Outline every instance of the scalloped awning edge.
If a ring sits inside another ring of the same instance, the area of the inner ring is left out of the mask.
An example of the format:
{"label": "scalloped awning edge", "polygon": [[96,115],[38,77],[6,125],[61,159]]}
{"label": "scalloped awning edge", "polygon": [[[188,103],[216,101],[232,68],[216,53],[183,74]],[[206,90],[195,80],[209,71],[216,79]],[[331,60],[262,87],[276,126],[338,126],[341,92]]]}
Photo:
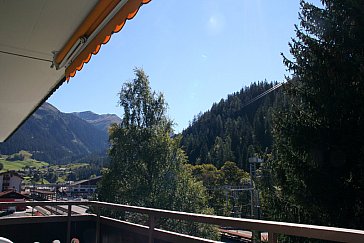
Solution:
{"label": "scalloped awning edge", "polygon": [[69,81],[70,77],[74,77],[77,71],[80,71],[85,63],[89,62],[92,56],[98,53],[102,45],[107,43],[110,39],[112,34],[120,31],[124,26],[126,21],[132,19],[137,13],[141,6],[150,2],[152,0],[131,0],[126,3],[114,16],[96,36],[89,43],[80,53],[66,69],[65,74],[66,80]]}

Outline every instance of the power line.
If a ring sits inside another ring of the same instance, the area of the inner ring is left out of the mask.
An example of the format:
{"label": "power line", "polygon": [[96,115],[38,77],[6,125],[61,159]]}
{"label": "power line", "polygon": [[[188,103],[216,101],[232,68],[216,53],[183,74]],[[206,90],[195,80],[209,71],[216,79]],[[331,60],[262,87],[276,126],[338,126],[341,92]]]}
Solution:
{"label": "power line", "polygon": [[275,85],[269,89],[260,94],[244,104],[241,109],[242,109],[261,98],[272,92],[278,88],[282,86],[283,83],[279,83]]}

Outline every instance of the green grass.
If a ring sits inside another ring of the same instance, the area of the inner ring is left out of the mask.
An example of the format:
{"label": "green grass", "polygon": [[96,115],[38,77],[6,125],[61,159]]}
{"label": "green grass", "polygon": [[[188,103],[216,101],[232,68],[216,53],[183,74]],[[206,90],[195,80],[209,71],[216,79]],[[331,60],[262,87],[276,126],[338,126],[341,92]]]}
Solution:
{"label": "green grass", "polygon": [[0,158],[0,164],[1,162],[4,166],[3,170],[1,171],[14,170],[16,171],[23,170],[26,166],[30,167],[34,167],[36,169],[42,168],[44,166],[48,166],[49,164],[45,162],[39,161],[33,159],[29,159],[22,161],[8,161],[3,158]]}
{"label": "green grass", "polygon": [[31,180],[32,178],[28,176],[24,176],[26,177],[23,177],[23,183],[26,184],[31,184]]}
{"label": "green grass", "polygon": [[[47,170],[51,170],[56,171],[60,168],[64,168],[63,172],[57,172],[58,176],[57,183],[65,183],[67,176],[70,172],[79,168],[90,166],[88,163],[79,163],[63,165],[49,165],[49,163],[35,160],[30,158],[31,154],[25,151],[21,151],[16,154],[21,154],[24,160],[20,160],[10,161],[6,160],[10,155],[0,155],[0,163],[2,163],[4,167],[0,172],[13,170],[16,171],[22,171],[26,167],[31,167],[43,174],[47,173]],[[29,176],[25,176],[23,183],[28,184],[34,183],[41,184],[41,183],[48,184],[49,182],[45,179],[37,181],[33,181],[33,178]],[[41,168],[45,166],[48,166],[48,168]],[[14,157],[9,157],[12,158]]]}
{"label": "green grass", "polygon": [[65,183],[66,181],[64,177],[58,177],[57,182],[58,183]]}
{"label": "green grass", "polygon": [[56,170],[58,168],[64,168],[68,170],[72,170],[77,169],[83,167],[89,166],[89,164],[87,163],[73,163],[75,164],[71,163],[73,164],[59,165],[52,165],[51,164],[50,169],[52,169]]}
{"label": "green grass", "polygon": [[69,164],[65,166],[67,168],[72,169],[70,170],[77,169],[83,167],[89,166],[89,164],[87,163],[76,163],[74,164]]}
{"label": "green grass", "polygon": [[33,181],[34,184],[49,184],[51,183],[47,180],[45,179],[41,179],[37,181]]}

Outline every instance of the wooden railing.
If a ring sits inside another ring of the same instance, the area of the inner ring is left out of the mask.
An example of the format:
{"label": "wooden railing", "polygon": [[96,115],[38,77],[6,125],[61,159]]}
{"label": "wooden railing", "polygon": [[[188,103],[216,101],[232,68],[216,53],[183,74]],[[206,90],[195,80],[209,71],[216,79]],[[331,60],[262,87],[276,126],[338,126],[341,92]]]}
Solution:
{"label": "wooden railing", "polygon": [[[97,213],[93,217],[96,223],[96,242],[100,242],[100,222],[104,222],[113,220],[100,215],[101,209],[109,209],[113,210],[138,213],[148,215],[149,219],[149,227],[138,225],[133,225],[140,228],[140,232],[146,232],[148,236],[149,242],[153,242],[154,239],[167,240],[174,242],[212,242],[214,241],[189,236],[154,228],[159,218],[166,218],[183,220],[236,228],[247,230],[268,232],[268,239],[269,243],[277,243],[277,234],[289,235],[317,239],[341,242],[351,242],[364,243],[364,231],[360,230],[301,224],[259,220],[251,219],[236,218],[208,215],[190,213],[140,207],[95,201],[84,202],[74,201],[48,201],[46,202],[32,202],[10,203],[0,203],[0,207],[7,206],[25,205],[34,207],[39,206],[68,205],[67,223],[68,227],[67,240],[70,240],[70,230],[72,218],[76,216],[71,215],[72,209],[72,205],[80,205],[93,206]],[[0,225],[2,225],[2,220],[0,217]],[[18,221],[21,222],[23,218],[19,218]],[[64,216],[53,216],[56,217],[66,217]],[[122,221],[117,222],[128,223]]]}

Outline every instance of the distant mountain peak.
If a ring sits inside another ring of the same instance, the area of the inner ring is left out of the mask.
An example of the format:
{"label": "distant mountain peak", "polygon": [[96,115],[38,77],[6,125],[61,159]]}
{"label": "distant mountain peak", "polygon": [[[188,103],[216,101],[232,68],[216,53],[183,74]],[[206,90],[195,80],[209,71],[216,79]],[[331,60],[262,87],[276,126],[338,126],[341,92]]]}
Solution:
{"label": "distant mountain peak", "polygon": [[45,102],[38,108],[38,112],[40,110],[48,110],[53,112],[60,113],[60,111],[54,106],[49,103]]}
{"label": "distant mountain peak", "polygon": [[74,115],[84,120],[93,125],[100,130],[108,132],[108,130],[111,124],[115,123],[119,124],[123,121],[122,120],[121,118],[114,114],[101,114],[101,115],[94,113],[90,111],[86,111],[82,112],[77,112],[71,113]]}
{"label": "distant mountain peak", "polygon": [[[25,150],[31,152],[34,158],[52,163],[59,163],[64,162],[76,157],[85,156],[92,154],[105,154],[108,147],[108,134],[103,130],[98,129],[96,126],[72,113],[63,113],[51,104],[45,102],[42,106],[40,106],[28,120],[5,142],[0,144],[0,153],[5,154],[12,154],[16,153],[20,150]],[[88,111],[86,114],[93,113]],[[100,115],[94,114],[98,117]]]}
{"label": "distant mountain peak", "polygon": [[81,112],[75,112],[71,113],[73,114],[84,120],[93,120],[98,119],[100,115],[97,114],[91,111],[85,111]]}

